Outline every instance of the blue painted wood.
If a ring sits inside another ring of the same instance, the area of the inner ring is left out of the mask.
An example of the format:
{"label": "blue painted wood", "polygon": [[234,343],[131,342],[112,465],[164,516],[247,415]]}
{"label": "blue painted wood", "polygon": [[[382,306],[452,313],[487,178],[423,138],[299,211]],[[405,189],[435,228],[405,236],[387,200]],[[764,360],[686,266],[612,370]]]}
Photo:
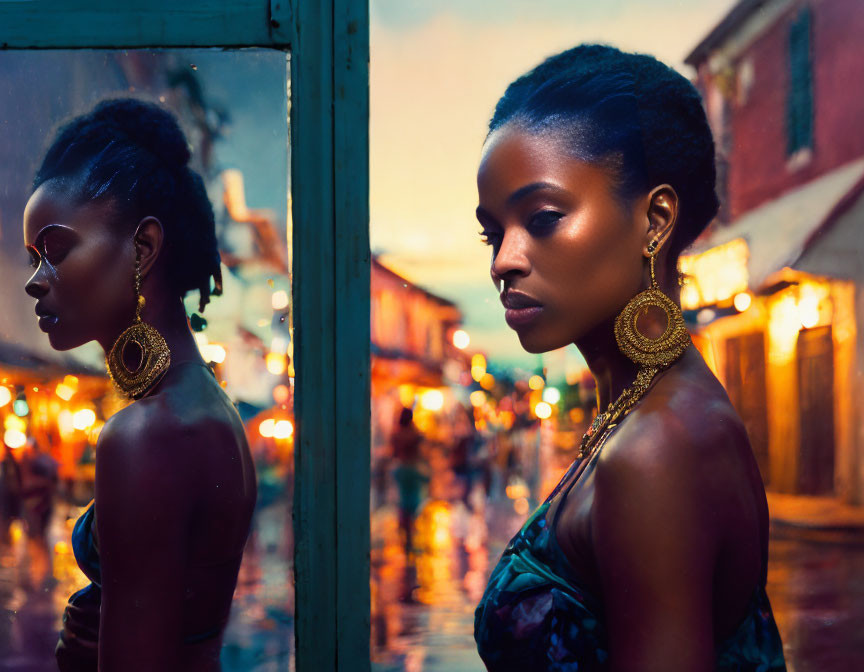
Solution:
{"label": "blue painted wood", "polygon": [[0,46],[7,48],[98,48],[160,46],[269,46],[280,42],[272,36],[269,0],[196,0],[184,2],[173,0],[125,0],[121,3],[95,0],[34,0],[30,2],[0,2]]}
{"label": "blue painted wood", "polygon": [[328,0],[315,4],[299,2],[293,8],[292,58],[298,67],[292,74],[292,178],[294,185],[294,269],[295,341],[303,355],[297,355],[295,387],[300,447],[296,454],[295,509],[297,537],[295,546],[297,670],[369,671],[369,559],[370,355],[369,351],[370,261],[368,229],[368,1]]}
{"label": "blue painted wood", "polygon": [[366,672],[370,669],[369,516],[370,475],[370,271],[368,162],[369,158],[368,114],[369,110],[369,1],[334,0],[334,176],[336,331],[337,335],[336,370],[339,374],[336,390],[336,407],[338,411],[336,465],[337,546],[336,551],[337,602],[336,606],[337,668],[340,672]]}
{"label": "blue painted wood", "polygon": [[334,256],[333,49],[332,0],[295,3],[292,24],[292,68],[291,145],[292,206],[294,230],[292,291],[294,304],[296,445],[294,508],[295,532],[295,628],[297,671],[336,670],[337,643],[335,623],[336,587],[336,425],[339,421],[334,399],[339,373],[336,368]]}

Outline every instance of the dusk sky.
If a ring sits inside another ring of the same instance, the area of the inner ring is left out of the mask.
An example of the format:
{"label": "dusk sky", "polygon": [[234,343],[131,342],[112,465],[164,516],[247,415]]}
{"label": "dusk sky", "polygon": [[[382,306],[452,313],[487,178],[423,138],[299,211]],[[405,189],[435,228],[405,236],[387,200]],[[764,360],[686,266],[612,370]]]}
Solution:
{"label": "dusk sky", "polygon": [[465,325],[474,346],[501,363],[533,367],[539,360],[523,351],[516,336],[504,323],[503,310],[489,276],[489,250],[478,241],[476,170],[489,116],[508,83],[546,57],[582,42],[604,42],[626,50],[649,53],[691,77],[692,71],[682,60],[734,5],[736,0],[546,0],[535,2],[508,0],[371,0],[371,247],[393,269],[431,291],[457,302],[465,316]]}

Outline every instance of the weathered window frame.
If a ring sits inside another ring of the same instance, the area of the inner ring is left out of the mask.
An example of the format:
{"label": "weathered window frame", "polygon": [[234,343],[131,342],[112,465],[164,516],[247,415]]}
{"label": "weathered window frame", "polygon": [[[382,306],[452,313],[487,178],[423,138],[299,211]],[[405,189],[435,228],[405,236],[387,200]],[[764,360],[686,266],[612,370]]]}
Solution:
{"label": "weathered window frame", "polygon": [[296,669],[300,672],[369,670],[369,351],[370,257],[368,223],[368,76],[369,42],[368,0],[196,0],[182,4],[168,0],[127,0],[121,3],[92,0],[1,0],[0,5],[0,49],[260,47],[291,51],[291,162],[295,338],[295,404],[296,428],[294,516],[296,600],[295,615]]}

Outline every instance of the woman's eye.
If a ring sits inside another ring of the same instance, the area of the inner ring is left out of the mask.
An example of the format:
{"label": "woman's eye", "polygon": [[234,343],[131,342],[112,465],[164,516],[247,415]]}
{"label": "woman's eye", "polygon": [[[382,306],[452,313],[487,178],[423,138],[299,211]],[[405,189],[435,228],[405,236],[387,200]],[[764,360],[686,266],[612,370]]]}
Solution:
{"label": "woman's eye", "polygon": [[560,212],[548,210],[544,210],[532,215],[529,221],[529,227],[536,233],[542,234],[551,232],[551,231],[557,223],[564,215]]}
{"label": "woman's eye", "polygon": [[43,254],[45,259],[48,260],[51,265],[57,265],[64,259],[68,251],[69,246],[67,242],[46,237],[46,238],[43,244]]}
{"label": "woman's eye", "polygon": [[500,233],[490,230],[485,229],[479,232],[479,234],[483,243],[487,245],[493,245],[497,243],[500,239]]}

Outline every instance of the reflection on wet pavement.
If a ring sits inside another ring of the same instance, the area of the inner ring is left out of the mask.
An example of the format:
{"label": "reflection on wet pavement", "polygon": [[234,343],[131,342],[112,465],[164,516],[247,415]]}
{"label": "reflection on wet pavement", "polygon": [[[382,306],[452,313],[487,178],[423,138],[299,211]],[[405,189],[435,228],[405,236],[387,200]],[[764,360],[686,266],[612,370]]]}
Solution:
{"label": "reflection on wet pavement", "polygon": [[773,536],[770,543],[770,560],[767,590],[781,635],[790,672],[849,672],[864,670],[864,547],[864,538],[857,543],[808,542],[790,537],[788,532],[783,537]]}
{"label": "reflection on wet pavement", "polygon": [[[513,503],[502,496],[489,502],[474,515],[459,501],[429,500],[417,517],[415,551],[407,562],[401,543],[396,512],[385,506],[373,513],[372,587],[373,609],[372,669],[376,672],[482,672],[486,669],[477,655],[473,635],[473,611],[482,594],[488,575],[510,537],[524,519],[513,511]],[[789,672],[853,672],[864,668],[864,544],[807,541],[788,532],[771,539],[768,592],[783,641]]]}
{"label": "reflection on wet pavement", "polygon": [[[511,500],[501,494],[486,502],[473,496],[468,503],[441,498],[427,501],[418,512],[413,552],[406,559],[395,506],[381,506],[372,514],[372,667],[375,672],[484,672],[473,641],[473,610],[482,593],[488,574],[506,543],[522,521]],[[771,539],[768,591],[783,640],[790,672],[850,672],[864,669],[864,543],[809,542],[786,532]],[[225,635],[222,659],[224,672],[279,672],[293,669],[293,585],[284,578],[290,575],[290,511],[285,504],[274,503],[256,512],[254,532],[239,577],[230,624]],[[53,651],[66,598],[87,582],[76,566],[69,544],[72,523],[83,508],[59,505],[48,536],[53,568],[50,576],[40,581],[21,527],[16,522],[10,530],[9,543],[0,547],[0,598],[4,610],[0,622],[0,671],[55,672]]]}
{"label": "reflection on wet pavement", "polygon": [[[57,672],[54,651],[60,627],[60,619],[69,596],[88,582],[77,566],[70,545],[71,527],[84,508],[59,503],[47,536],[52,568],[50,575],[38,577],[38,562],[33,563],[34,549],[29,546],[19,524],[13,521],[7,543],[0,546],[0,600],[2,604],[0,623],[0,672]],[[291,581],[291,518],[289,506],[283,498],[257,510],[238,579],[230,621],[224,636],[222,654],[223,672],[286,672],[293,669],[293,585]]]}

